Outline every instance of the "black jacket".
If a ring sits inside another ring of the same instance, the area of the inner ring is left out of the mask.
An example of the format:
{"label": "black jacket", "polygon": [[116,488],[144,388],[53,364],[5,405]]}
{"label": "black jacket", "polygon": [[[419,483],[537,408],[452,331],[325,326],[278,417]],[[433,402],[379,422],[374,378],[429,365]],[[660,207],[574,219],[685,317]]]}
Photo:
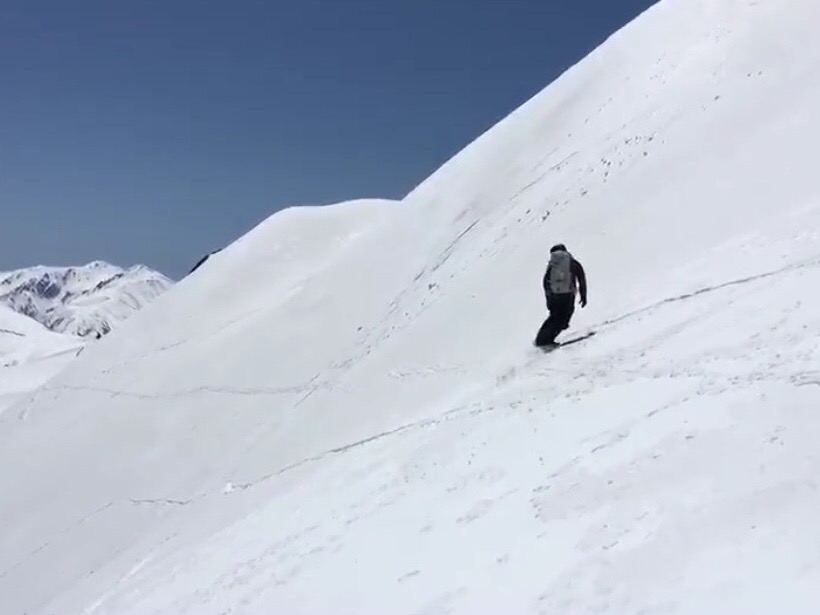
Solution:
{"label": "black jacket", "polygon": [[[573,286],[577,287],[579,290],[582,303],[587,303],[587,283],[584,269],[580,262],[573,257],[571,261],[571,272],[573,276]],[[543,288],[548,299],[550,295],[549,287],[550,267],[548,266],[543,279]]]}

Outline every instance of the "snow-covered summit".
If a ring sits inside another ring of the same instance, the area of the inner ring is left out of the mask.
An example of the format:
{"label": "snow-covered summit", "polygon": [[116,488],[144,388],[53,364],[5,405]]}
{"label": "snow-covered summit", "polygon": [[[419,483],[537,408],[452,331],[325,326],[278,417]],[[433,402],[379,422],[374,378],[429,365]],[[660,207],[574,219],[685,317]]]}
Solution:
{"label": "snow-covered summit", "polygon": [[145,266],[137,265],[126,270],[102,261],[95,261],[80,267],[54,267],[38,266],[0,274],[0,301],[18,312],[34,319],[54,331],[82,337],[100,337],[169,288],[172,283],[167,277]]}
{"label": "snow-covered summit", "polygon": [[[820,489],[820,414],[820,190],[813,147],[820,137],[820,47],[816,43],[817,1],[664,0],[455,157],[397,206],[359,204],[277,213],[124,323],[107,344],[93,345],[55,379],[0,418],[0,595],[9,613],[143,614],[298,613],[812,613],[820,611]],[[549,245],[563,241],[587,269],[591,304],[578,312],[568,336],[595,329],[597,336],[546,355],[529,345],[546,312],[540,286]]]}

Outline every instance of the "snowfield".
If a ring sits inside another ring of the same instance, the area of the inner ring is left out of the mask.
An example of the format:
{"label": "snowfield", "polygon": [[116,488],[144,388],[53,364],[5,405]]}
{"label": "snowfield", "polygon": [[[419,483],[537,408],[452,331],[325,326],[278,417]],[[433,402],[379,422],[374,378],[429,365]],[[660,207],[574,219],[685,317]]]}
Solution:
{"label": "snowfield", "polygon": [[84,342],[76,337],[53,333],[35,321],[0,304],[0,414],[20,398],[25,395],[34,391],[69,364],[83,350]]}
{"label": "snowfield", "polygon": [[[820,611],[820,446],[820,182],[813,148],[820,139],[820,47],[815,43],[820,7],[815,1],[663,0],[454,158],[399,203],[366,200],[323,208],[294,208],[272,216],[86,350],[52,380],[0,415],[0,591],[3,614],[200,615],[284,613],[567,613],[806,614]],[[596,330],[595,337],[545,355],[530,344],[546,313],[540,285],[550,245],[564,241],[589,273],[590,306],[578,310],[567,338]]]}

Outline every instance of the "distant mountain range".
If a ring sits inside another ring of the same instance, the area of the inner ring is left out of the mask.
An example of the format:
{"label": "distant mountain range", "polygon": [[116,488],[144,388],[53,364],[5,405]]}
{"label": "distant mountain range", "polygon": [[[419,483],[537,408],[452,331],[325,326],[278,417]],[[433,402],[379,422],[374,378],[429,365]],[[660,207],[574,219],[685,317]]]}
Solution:
{"label": "distant mountain range", "polygon": [[98,260],[84,266],[74,267],[52,267],[38,266],[0,274],[0,301],[17,312],[32,318],[53,331],[85,338],[99,338],[106,334],[136,311],[142,308],[174,284],[169,278],[147,267],[140,265],[125,269]]}

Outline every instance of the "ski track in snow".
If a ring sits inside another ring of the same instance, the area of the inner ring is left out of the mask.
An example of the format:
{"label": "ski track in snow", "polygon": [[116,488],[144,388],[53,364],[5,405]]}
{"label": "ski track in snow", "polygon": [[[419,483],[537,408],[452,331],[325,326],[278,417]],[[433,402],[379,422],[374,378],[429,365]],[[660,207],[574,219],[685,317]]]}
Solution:
{"label": "ski track in snow", "polygon": [[[563,371],[564,377],[577,385],[566,394],[577,397],[594,391],[596,381],[618,375],[627,378],[647,377],[654,379],[678,378],[695,379],[702,384],[697,395],[714,394],[742,386],[750,387],[762,381],[788,382],[795,386],[820,384],[820,377],[816,371],[794,373],[787,376],[777,376],[767,372],[747,373],[743,379],[736,376],[723,376],[690,366],[644,371],[624,367],[658,345],[688,329],[700,316],[696,315],[630,352],[623,352],[616,357],[607,357],[599,363],[589,359],[573,368],[550,368],[544,355],[498,378],[497,385],[512,385],[511,376],[523,369],[519,384],[540,380],[543,374]],[[332,448],[266,474],[250,482],[228,485],[224,491],[207,493],[185,499],[140,497],[129,499],[126,503],[136,506],[183,507],[200,503],[204,498],[223,497],[260,486],[306,465],[322,462],[329,458],[379,444],[384,440],[405,436],[411,431],[432,430],[444,423],[472,420],[485,414],[499,412],[499,406],[494,403],[474,402],[448,410],[438,416],[409,423],[342,446]],[[816,258],[785,266],[777,270],[730,281],[659,301],[652,305],[589,327],[597,332],[606,327],[619,326],[648,312],[658,312],[677,304],[705,299],[710,294],[752,284],[776,275],[783,275],[820,264]],[[62,390],[85,391],[144,400],[172,399],[182,396],[206,394],[275,396],[302,392],[328,383],[305,383],[291,387],[250,389],[224,387],[205,387],[159,395],[148,395],[90,387],[44,387],[43,391]],[[630,431],[642,421],[679,406],[692,398],[686,394],[648,412],[610,433],[603,433],[585,441],[586,452],[576,456],[570,464],[550,474],[549,478],[554,480],[582,464],[586,455],[593,456],[618,445],[630,438]],[[456,519],[458,524],[471,523],[487,515],[497,503],[519,494],[520,489],[513,489],[494,499],[484,499]],[[425,377],[431,373],[446,373],[460,368],[433,367],[411,372],[391,372],[391,377],[403,379]],[[112,507],[112,502],[84,516],[76,523],[57,533],[58,537]],[[531,405],[535,399],[517,398],[500,405],[508,411],[517,412],[521,406]],[[622,533],[602,547],[606,551],[617,548],[629,533]],[[402,575],[397,582],[404,583],[421,575],[421,571],[415,570]],[[0,574],[1,579],[24,563],[19,562]],[[532,488],[536,494],[550,490],[548,484]],[[50,544],[46,541],[28,556],[35,556]],[[581,343],[595,347],[594,338]],[[572,355],[572,349],[561,349],[561,354]],[[505,562],[508,555],[498,555],[499,561]],[[543,508],[539,503],[536,514],[542,515]]]}
{"label": "ski track in snow", "polygon": [[[263,483],[305,465],[322,461],[329,457],[349,452],[355,449],[374,444],[383,439],[402,435],[409,431],[433,428],[446,421],[456,421],[463,418],[473,418],[498,409],[494,406],[475,402],[465,407],[454,408],[437,417],[418,421],[398,427],[346,445],[328,450],[277,470],[248,483],[232,485],[219,495],[224,495],[257,487]],[[707,293],[757,281],[778,273],[783,273],[819,263],[811,261],[785,267],[781,270],[732,281],[662,301],[628,315],[611,320],[603,325],[612,325],[641,313],[662,308],[670,303],[696,299]],[[654,378],[679,377],[709,379],[710,386],[726,384],[736,387],[742,383],[736,378],[720,378],[702,371],[689,368],[683,373],[657,371],[650,376]],[[216,494],[203,494],[196,497],[183,500],[167,498],[134,498],[129,501],[135,505],[168,506],[185,506]],[[605,439],[602,443],[591,445],[587,454],[593,455],[622,442],[628,438],[630,425],[624,425],[616,434],[598,436],[592,440]],[[278,394],[303,390],[303,386],[288,389],[255,391],[218,389],[210,392],[245,395],[252,394]],[[818,372],[793,374],[788,381],[797,386],[820,383],[811,380]],[[486,501],[473,512],[460,517],[457,522],[462,523],[469,522],[483,516],[482,511],[490,505],[492,501]],[[785,380],[760,373],[748,374],[745,384],[749,386],[762,380]],[[690,398],[683,397],[663,407],[654,409],[641,418],[650,418],[663,411],[674,407]],[[599,366],[586,363],[582,370],[604,369],[610,365],[609,361]],[[527,402],[521,398],[507,403],[508,409],[514,409]],[[79,523],[108,508],[110,504],[84,517]],[[611,371],[597,371],[596,378],[612,375]],[[580,370],[571,377],[577,379],[583,377]],[[157,399],[152,396],[134,396],[139,399]],[[621,374],[635,375],[638,373],[620,370]],[[180,392],[167,396],[172,398],[189,392]],[[419,575],[418,570],[401,580]],[[550,479],[561,475],[561,471],[551,474]],[[605,547],[607,550],[617,545],[616,541]],[[537,377],[540,372],[536,371],[529,377]],[[576,457],[573,466],[583,458]],[[636,419],[633,424],[637,424],[641,419]],[[113,393],[127,395],[122,392]],[[544,491],[542,486],[538,491]]]}
{"label": "ski track in snow", "polygon": [[[255,388],[241,388],[225,386],[203,386],[190,389],[160,394],[147,394],[89,386],[63,385],[55,386],[45,385],[42,389],[43,393],[65,390],[85,391],[105,394],[114,397],[120,396],[143,400],[164,400],[201,394],[277,396],[299,393],[311,392],[319,388],[332,386],[332,381],[318,382],[312,381],[285,387]],[[697,298],[703,295],[735,286],[756,282],[774,276],[809,267],[820,267],[820,257],[795,263],[790,264],[776,270],[742,278],[703,288],[681,295],[664,299],[650,305],[600,323],[589,325],[587,329],[591,331],[597,331],[669,304]],[[410,371],[391,371],[390,376],[400,380],[404,380],[451,372],[462,374],[468,373],[468,366],[454,366],[450,367],[432,366]],[[518,368],[514,368],[497,378],[497,384],[505,383]],[[680,324],[680,330],[685,329],[692,322]],[[25,413],[21,413],[20,418],[25,418]],[[142,358],[150,358],[149,354]]]}

